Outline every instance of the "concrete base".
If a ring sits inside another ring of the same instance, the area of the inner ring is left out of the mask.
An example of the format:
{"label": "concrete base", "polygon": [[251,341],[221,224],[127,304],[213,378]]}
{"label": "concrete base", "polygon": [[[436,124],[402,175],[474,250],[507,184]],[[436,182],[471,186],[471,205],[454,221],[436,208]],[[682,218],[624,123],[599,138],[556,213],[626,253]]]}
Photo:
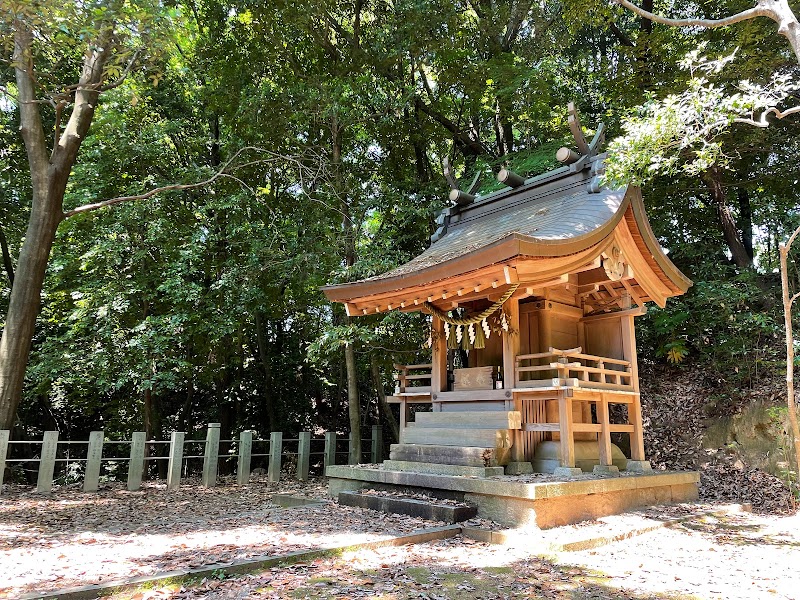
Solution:
{"label": "concrete base", "polygon": [[505,474],[510,475],[522,475],[534,473],[533,472],[532,464],[529,462],[510,462],[505,468]]}
{"label": "concrete base", "polygon": [[504,475],[504,471],[503,467],[474,467],[457,465],[391,460],[386,460],[383,464],[384,469],[389,470],[433,474],[457,476],[470,477],[488,477]]}
{"label": "concrete base", "polygon": [[561,481],[524,482],[505,477],[471,478],[336,465],[327,467],[326,474],[329,479],[329,494],[335,497],[342,491],[352,491],[369,488],[401,490],[422,493],[441,498],[445,497],[464,501],[476,507],[480,518],[490,519],[509,527],[531,526],[544,529],[620,513],[636,507],[693,501],[697,499],[699,476],[697,472],[655,472],[648,474],[626,474],[619,477],[586,478]]}
{"label": "concrete base", "polygon": [[620,477],[620,471],[618,467],[614,465],[607,466],[603,465],[595,465],[593,468],[593,474],[607,477],[609,476]]}
{"label": "concrete base", "polygon": [[628,460],[626,466],[627,470],[633,473],[652,473],[653,471],[650,462],[645,460],[643,461]]}
{"label": "concrete base", "polygon": [[476,516],[478,510],[473,506],[455,506],[408,498],[380,496],[372,494],[360,494],[356,492],[341,492],[338,497],[339,503],[346,506],[360,507],[387,513],[402,514],[424,519],[443,522],[451,524],[468,520]]}
{"label": "concrete base", "polygon": [[575,467],[565,467],[559,466],[554,469],[552,473],[554,476],[567,479],[582,475],[583,473],[582,469]]}
{"label": "concrete base", "polygon": [[[543,473],[553,473],[561,464],[561,450],[560,443],[556,441],[543,441],[537,445],[532,463],[534,472]],[[597,441],[577,440],[574,445],[575,466],[585,472],[591,472],[595,466],[600,464],[599,453],[599,446]],[[612,464],[622,470],[626,469],[627,460],[624,454],[616,445],[612,444]]]}

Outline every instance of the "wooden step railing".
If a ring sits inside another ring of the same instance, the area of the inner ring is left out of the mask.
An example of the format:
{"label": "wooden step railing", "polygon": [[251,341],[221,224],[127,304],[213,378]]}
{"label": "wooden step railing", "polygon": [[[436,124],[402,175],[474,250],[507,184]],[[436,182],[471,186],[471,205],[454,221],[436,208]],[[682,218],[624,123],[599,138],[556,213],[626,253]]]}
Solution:
{"label": "wooden step railing", "polygon": [[[431,393],[432,364],[422,364],[408,365],[394,364],[394,367],[397,371],[394,376],[396,383],[395,394],[412,392],[421,393]],[[427,385],[423,384],[427,381]]]}

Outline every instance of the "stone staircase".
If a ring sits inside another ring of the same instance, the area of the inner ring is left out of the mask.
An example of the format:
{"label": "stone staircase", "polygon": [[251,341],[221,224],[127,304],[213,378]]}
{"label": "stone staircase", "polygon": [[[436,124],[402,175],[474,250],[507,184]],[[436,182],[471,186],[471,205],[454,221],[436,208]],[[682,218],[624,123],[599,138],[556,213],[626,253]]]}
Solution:
{"label": "stone staircase", "polygon": [[384,469],[447,475],[478,476],[503,475],[504,467],[510,460],[510,449],[513,441],[512,430],[521,429],[521,414],[516,411],[454,411],[417,413],[416,421],[401,431],[401,442],[390,447],[390,460],[384,462]]}

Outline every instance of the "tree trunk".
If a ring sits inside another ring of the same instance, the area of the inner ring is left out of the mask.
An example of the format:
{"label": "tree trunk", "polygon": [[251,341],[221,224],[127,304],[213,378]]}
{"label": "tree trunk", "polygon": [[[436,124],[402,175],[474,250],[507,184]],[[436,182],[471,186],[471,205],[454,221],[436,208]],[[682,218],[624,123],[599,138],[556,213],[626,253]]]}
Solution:
{"label": "tree trunk", "polygon": [[14,270],[13,261],[8,246],[8,244],[2,224],[0,224],[0,251],[2,251],[2,257],[3,263],[9,282],[9,287],[13,287],[14,279]]}
{"label": "tree trunk", "polygon": [[[361,462],[362,453],[361,436],[361,428],[360,401],[358,389],[357,367],[353,342],[345,345],[345,357],[347,377],[348,399],[348,413],[350,429],[352,440],[350,447],[349,458],[349,464],[357,464]],[[345,317],[345,324],[351,323],[349,317]]]}
{"label": "tree trunk", "polygon": [[53,190],[36,190],[38,186],[34,186],[33,208],[15,273],[15,283],[11,291],[8,312],[0,344],[0,429],[11,429],[21,397],[37,317],[40,309],[42,288],[50,253],[60,218],[60,197],[54,197]]}
{"label": "tree trunk", "polygon": [[720,167],[714,166],[700,175],[709,191],[712,202],[715,206],[721,231],[724,239],[731,253],[733,261],[737,266],[745,268],[752,266],[752,260],[747,251],[727,203],[727,194],[722,181],[722,172]]}
{"label": "tree trunk", "polygon": [[384,423],[388,425],[393,437],[393,442],[399,442],[399,427],[397,422],[386,399],[383,381],[381,377],[379,366],[374,352],[371,356],[371,372],[377,395],[378,401],[379,413]]}
{"label": "tree trunk", "polygon": [[20,119],[20,131],[26,149],[32,184],[32,206],[25,238],[19,255],[14,285],[11,291],[8,311],[0,343],[0,429],[11,429],[21,397],[36,321],[41,305],[41,293],[51,250],[58,226],[63,217],[63,198],[70,173],[80,147],[90,127],[99,94],[99,87],[107,59],[112,50],[112,27],[102,28],[98,38],[88,44],[70,118],[51,153],[48,148],[39,110],[40,105],[36,90],[36,77],[32,52],[33,34],[22,20],[13,20],[14,52],[12,61],[16,78]]}
{"label": "tree trunk", "polygon": [[792,305],[797,296],[790,296],[788,278],[788,257],[792,244],[800,232],[799,227],[789,239],[786,245],[779,248],[781,278],[786,340],[786,369],[787,403],[788,411],[794,443],[796,464],[795,468],[800,470],[800,426],[798,422],[794,385],[794,341],[792,323]]}
{"label": "tree trunk", "polygon": [[262,365],[264,376],[264,407],[268,421],[266,431],[276,431],[277,422],[274,403],[272,371],[267,350],[266,336],[264,330],[263,322],[258,311],[255,311],[255,323],[259,356]]}
{"label": "tree trunk", "polygon": [[737,189],[737,196],[739,207],[739,229],[741,233],[743,245],[751,261],[754,259],[753,236],[752,209],[748,191],[744,186]]}
{"label": "tree trunk", "polygon": [[[342,129],[339,124],[337,116],[333,115],[331,123],[332,145],[332,160],[336,190],[341,198],[341,205],[343,218],[342,223],[344,243],[344,256],[346,267],[352,267],[355,263],[356,258],[355,247],[355,235],[351,208],[344,189],[341,171],[342,147]],[[357,464],[361,462],[361,426],[360,403],[358,389],[357,366],[353,341],[345,345],[345,357],[347,381],[348,411],[350,430],[353,442],[350,446],[349,464]],[[343,324],[350,325],[350,319],[345,315]]]}

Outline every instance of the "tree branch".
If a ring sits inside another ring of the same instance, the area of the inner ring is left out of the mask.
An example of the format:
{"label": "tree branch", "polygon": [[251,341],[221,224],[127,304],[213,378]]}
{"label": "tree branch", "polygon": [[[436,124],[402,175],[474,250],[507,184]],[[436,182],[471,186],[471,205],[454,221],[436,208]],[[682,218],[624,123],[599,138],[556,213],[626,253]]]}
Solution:
{"label": "tree branch", "polygon": [[104,76],[105,66],[113,46],[113,22],[102,26],[101,30],[97,38],[88,44],[71,114],[62,134],[52,152],[51,161],[62,177],[67,176],[74,163],[78,151],[90,127],[100,91],[99,88]]}
{"label": "tree branch", "polygon": [[609,30],[617,39],[621,45],[629,47],[634,47],[635,44],[632,41],[616,24],[616,23],[608,19],[606,22]]}
{"label": "tree branch", "polygon": [[104,92],[122,85],[131,71],[139,56],[143,52],[144,48],[138,48],[135,52],[118,79],[113,82],[98,86],[98,92]]}
{"label": "tree branch", "polygon": [[783,111],[781,111],[775,107],[771,107],[763,111],[760,115],[758,120],[743,118],[738,118],[734,119],[734,122],[747,124],[758,127],[766,128],[770,125],[766,118],[771,114],[777,118],[782,119],[793,114],[800,113],[800,105]]}
{"label": "tree branch", "polygon": [[[190,184],[174,184],[158,187],[141,194],[128,196],[122,196],[80,206],[65,212],[63,216],[64,220],[73,216],[126,202],[137,200],[144,200],[165,192],[193,189],[209,185],[218,179],[225,177],[233,179],[242,183],[239,179],[226,171],[243,152],[254,151],[270,154],[270,158],[257,161],[247,161],[246,166],[268,162],[292,160],[290,158],[256,147],[249,146],[240,149],[218,170],[210,177],[202,181]],[[301,168],[305,168],[296,158],[295,161]],[[249,186],[243,186],[249,190]]]}
{"label": "tree branch", "polygon": [[659,16],[643,9],[627,0],[612,0],[615,2],[642,17],[657,23],[675,27],[690,27],[717,28],[731,25],[746,20],[752,19],[758,17],[765,17],[777,20],[774,12],[759,5],[753,8],[722,19],[675,19]]}
{"label": "tree branch", "polygon": [[20,114],[20,131],[25,143],[33,181],[43,178],[47,168],[48,161],[46,151],[45,135],[34,90],[34,68],[32,52],[32,45],[33,35],[24,22],[18,19],[14,23],[14,52],[12,60],[15,72],[18,91],[18,103]]}

